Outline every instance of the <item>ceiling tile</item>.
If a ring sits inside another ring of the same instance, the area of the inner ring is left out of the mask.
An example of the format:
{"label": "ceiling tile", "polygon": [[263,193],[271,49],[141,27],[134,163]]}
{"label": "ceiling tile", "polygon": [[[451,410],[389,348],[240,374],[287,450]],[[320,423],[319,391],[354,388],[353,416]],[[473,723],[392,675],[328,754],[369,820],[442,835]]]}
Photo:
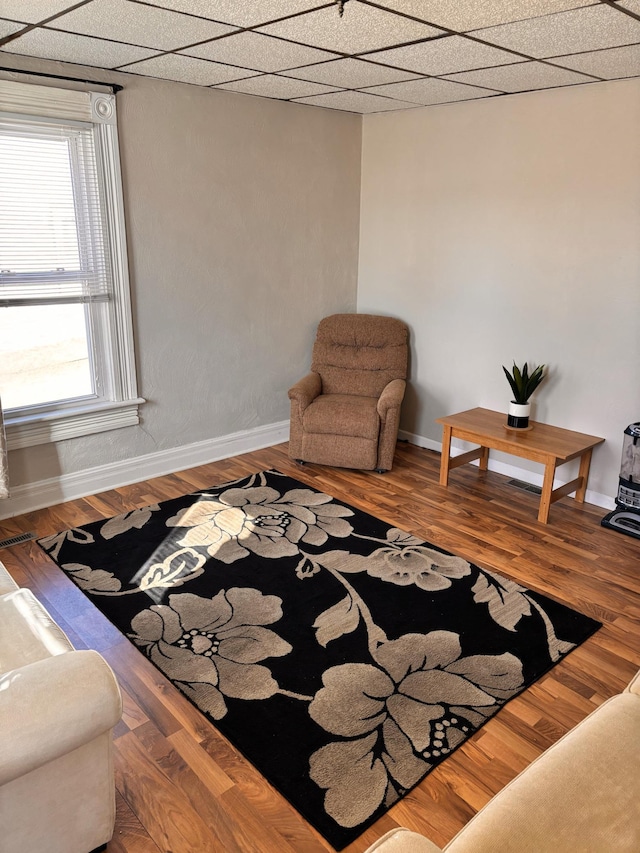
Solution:
{"label": "ceiling tile", "polygon": [[640,14],[640,0],[621,0],[616,4],[619,6],[627,9],[637,14]]}
{"label": "ceiling tile", "polygon": [[416,108],[416,104],[376,96],[363,92],[345,91],[299,99],[295,102],[334,109],[363,114],[412,108]]}
{"label": "ceiling tile", "polygon": [[452,36],[371,54],[366,57],[424,74],[438,75],[484,67],[512,63],[518,59],[512,54],[502,50],[484,45],[460,36]]}
{"label": "ceiling tile", "polygon": [[166,54],[127,65],[126,71],[136,74],[206,86],[214,85],[255,75],[257,73],[248,70],[177,54]]}
{"label": "ceiling tile", "polygon": [[445,80],[435,79],[423,79],[419,80],[382,86],[365,90],[373,94],[381,94],[422,105],[428,105],[486,97],[493,95],[492,91]]}
{"label": "ceiling tile", "polygon": [[461,74],[448,75],[448,79],[487,87],[504,92],[512,93],[547,88],[593,82],[591,78],[574,72],[537,62],[525,62],[512,65],[474,71]]}
{"label": "ceiling tile", "polygon": [[347,58],[314,65],[287,72],[288,76],[309,80],[339,88],[361,88],[415,78],[419,75],[413,73],[389,68],[353,58]]}
{"label": "ceiling tile", "polygon": [[334,54],[300,45],[252,32],[241,32],[225,38],[209,42],[193,48],[189,48],[184,52],[190,55],[230,64],[243,66],[266,72],[274,72],[335,58]]}
{"label": "ceiling tile", "polygon": [[600,4],[516,23],[480,30],[475,33],[478,38],[539,58],[628,44],[640,41],[640,22],[604,4]]}
{"label": "ceiling tile", "polygon": [[350,54],[377,49],[390,45],[431,37],[440,34],[440,30],[426,25],[359,2],[355,0],[350,0],[345,6],[343,18],[339,16],[336,4],[285,21],[260,28],[260,31],[307,44]]}
{"label": "ceiling tile", "polygon": [[0,0],[0,13],[3,17],[10,18],[28,23],[36,23],[42,21],[75,4],[74,0]]}
{"label": "ceiling tile", "polygon": [[587,5],[591,0],[504,0],[504,2],[487,2],[487,0],[431,0],[427,3],[423,0],[375,0],[378,4],[393,10],[402,12],[427,21],[434,25],[460,31],[466,31],[478,28],[535,17]]}
{"label": "ceiling tile", "polygon": [[0,38],[3,38],[21,30],[24,28],[24,24],[0,19]]}
{"label": "ceiling tile", "polygon": [[239,0],[145,0],[145,2],[177,11],[192,14],[241,27],[255,26],[317,7],[322,4],[323,0],[262,0],[250,2],[239,2]]}
{"label": "ceiling tile", "polygon": [[[77,0],[0,0],[0,38],[8,39],[0,51],[106,68],[123,68],[129,73],[301,102],[358,112],[375,112],[488,96],[486,92],[509,93],[640,75],[640,0],[481,0],[345,0],[344,15],[340,17],[336,0],[87,0],[80,6]],[[51,18],[50,23],[21,34],[25,24],[38,24]],[[342,89],[359,90],[350,98]],[[529,57],[549,60],[545,63],[530,61]]]}
{"label": "ceiling tile", "polygon": [[111,69],[126,63],[146,58],[154,54],[153,50],[118,43],[44,28],[36,28],[4,45],[2,49],[8,52],[25,55]]}
{"label": "ceiling tile", "polygon": [[279,99],[290,99],[322,94],[333,91],[333,87],[320,85],[315,83],[297,80],[276,75],[264,75],[250,79],[231,82],[217,87],[217,88],[254,95]]}
{"label": "ceiling tile", "polygon": [[636,76],[640,76],[640,45],[633,45],[563,57],[553,60],[561,65],[606,79],[612,79]]}
{"label": "ceiling tile", "polygon": [[124,0],[93,0],[89,4],[66,14],[55,20],[55,28],[165,50],[171,50],[233,31],[229,26],[169,11]]}

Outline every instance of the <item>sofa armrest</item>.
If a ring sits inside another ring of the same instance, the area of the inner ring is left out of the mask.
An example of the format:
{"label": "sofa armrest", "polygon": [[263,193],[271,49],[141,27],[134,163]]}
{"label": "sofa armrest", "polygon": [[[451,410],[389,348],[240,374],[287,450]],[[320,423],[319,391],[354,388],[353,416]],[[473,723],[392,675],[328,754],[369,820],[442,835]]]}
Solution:
{"label": "sofa armrest", "polygon": [[395,379],[388,383],[383,390],[378,400],[377,406],[377,410],[382,422],[385,422],[389,409],[399,408],[402,402],[405,393],[406,383],[403,379]]}
{"label": "sofa armrest", "polygon": [[14,580],[2,562],[0,562],[0,595],[15,591],[19,588],[17,583]]}
{"label": "sofa armrest", "polygon": [[301,412],[305,410],[312,401],[321,393],[322,387],[321,376],[315,372],[310,372],[289,389],[288,394],[289,398],[299,404]]}
{"label": "sofa armrest", "polygon": [[627,687],[625,688],[625,692],[629,692],[640,696],[640,670],[634,677]]}
{"label": "sofa armrest", "polygon": [[121,694],[113,672],[106,662],[97,652],[89,650],[76,650],[40,660],[0,675],[0,786],[17,778],[77,748],[109,730],[118,722],[122,713]]}
{"label": "sofa armrest", "polygon": [[485,805],[445,848],[448,853],[575,853],[579,851],[615,851],[619,853],[636,853],[640,848],[640,823],[638,819],[638,804],[640,800],[640,778],[637,771],[640,764],[640,702],[637,695],[625,692],[606,701],[542,754]]}

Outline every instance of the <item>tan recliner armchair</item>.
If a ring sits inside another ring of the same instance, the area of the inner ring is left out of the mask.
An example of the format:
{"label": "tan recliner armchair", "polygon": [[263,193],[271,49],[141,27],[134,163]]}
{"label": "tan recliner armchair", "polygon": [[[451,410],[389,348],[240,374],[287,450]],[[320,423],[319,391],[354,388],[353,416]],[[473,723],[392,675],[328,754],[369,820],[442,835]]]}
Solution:
{"label": "tan recliner armchair", "polygon": [[336,314],[323,319],[318,326],[312,357],[311,372],[288,391],[291,405],[289,456],[297,461],[383,472],[392,468],[399,424],[401,404],[405,393],[408,357],[408,328],[402,321],[390,317],[362,314]]}
{"label": "tan recliner armchair", "polygon": [[115,815],[115,793],[112,757],[112,728],[120,718],[122,710],[120,690],[109,666],[96,651],[76,650],[29,589],[18,588],[0,562],[0,850],[4,853],[87,853],[104,847],[113,834]]}

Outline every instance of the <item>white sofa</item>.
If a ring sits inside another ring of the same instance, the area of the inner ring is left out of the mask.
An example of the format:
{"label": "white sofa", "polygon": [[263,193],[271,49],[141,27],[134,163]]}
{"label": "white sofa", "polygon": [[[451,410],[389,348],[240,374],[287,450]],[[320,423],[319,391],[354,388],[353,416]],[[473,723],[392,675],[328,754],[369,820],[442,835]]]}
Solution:
{"label": "white sofa", "polygon": [[104,847],[113,834],[115,815],[115,794],[112,757],[112,729],[122,715],[121,693],[112,670],[96,651],[76,650],[29,589],[19,589],[0,562],[0,850],[4,853],[86,853]]}
{"label": "white sofa", "polygon": [[[443,849],[447,853],[640,853],[640,676],[639,672],[624,692],[609,699],[546,751],[492,799]],[[421,835],[405,829],[397,829],[388,833],[371,846],[366,853],[441,853],[441,849]]]}

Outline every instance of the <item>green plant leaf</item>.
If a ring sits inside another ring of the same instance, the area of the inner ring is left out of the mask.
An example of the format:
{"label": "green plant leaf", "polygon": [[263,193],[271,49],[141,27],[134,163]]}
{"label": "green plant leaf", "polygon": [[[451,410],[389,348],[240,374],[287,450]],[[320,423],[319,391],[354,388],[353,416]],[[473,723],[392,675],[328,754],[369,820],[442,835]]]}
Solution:
{"label": "green plant leaf", "polygon": [[515,382],[518,389],[522,389],[522,374],[520,370],[514,362],[513,367],[513,373]]}
{"label": "green plant leaf", "polygon": [[517,387],[512,376],[503,364],[503,370],[507,379],[509,383],[515,400],[518,392]]}
{"label": "green plant leaf", "polygon": [[522,368],[518,368],[514,360],[512,374],[503,366],[503,370],[509,382],[513,395],[513,402],[520,404],[526,404],[532,394],[545,377],[544,371],[545,365],[536,366],[530,374],[526,361]]}

